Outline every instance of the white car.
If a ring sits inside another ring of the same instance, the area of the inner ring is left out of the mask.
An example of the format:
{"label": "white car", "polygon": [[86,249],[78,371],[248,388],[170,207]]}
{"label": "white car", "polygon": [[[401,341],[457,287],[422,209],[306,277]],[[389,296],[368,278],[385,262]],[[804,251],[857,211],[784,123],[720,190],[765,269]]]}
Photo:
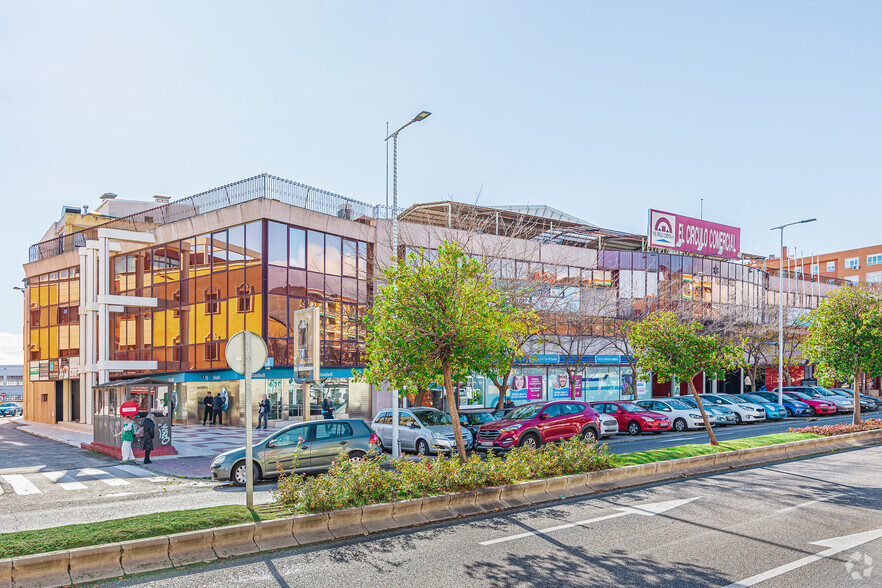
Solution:
{"label": "white car", "polygon": [[766,412],[765,407],[723,394],[700,394],[699,396],[703,403],[721,406],[731,409],[735,412],[737,424],[753,422],[760,422],[766,420]]}
{"label": "white car", "polygon": [[[673,398],[669,399],[656,399],[635,401],[636,404],[650,411],[660,413],[669,417],[672,422],[672,428],[680,433],[689,429],[700,429],[704,428],[704,422],[698,409],[690,406],[678,399]],[[707,411],[710,425],[715,425],[715,417]]]}
{"label": "white car", "polygon": [[616,435],[619,431],[617,419],[613,416],[605,413],[600,413],[601,430],[600,434],[601,438],[610,437]]}

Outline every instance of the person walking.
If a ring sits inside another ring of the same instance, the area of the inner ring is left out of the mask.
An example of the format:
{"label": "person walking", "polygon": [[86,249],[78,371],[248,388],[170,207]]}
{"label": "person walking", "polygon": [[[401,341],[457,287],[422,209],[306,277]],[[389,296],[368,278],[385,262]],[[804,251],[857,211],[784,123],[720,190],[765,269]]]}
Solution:
{"label": "person walking", "polygon": [[203,427],[207,421],[210,425],[213,424],[213,404],[214,400],[211,394],[211,391],[209,390],[203,400]]}
{"label": "person walking", "polygon": [[212,424],[216,424],[219,419],[219,423],[222,427],[223,423],[223,415],[224,401],[222,396],[219,394],[213,397],[213,407]]}
{"label": "person walking", "polygon": [[267,394],[263,394],[263,398],[259,403],[259,407],[258,424],[256,428],[261,429],[261,420],[263,423],[263,429],[267,429],[267,425],[268,417],[271,405]]}
{"label": "person walking", "polygon": [[144,451],[144,464],[152,463],[150,459],[150,454],[154,447],[153,440],[155,436],[155,424],[153,420],[154,417],[152,413],[148,413],[142,422],[143,434],[141,444],[142,448]]}
{"label": "person walking", "polygon": [[134,440],[135,429],[132,415],[128,415],[124,417],[125,420],[121,431],[113,436],[116,437],[121,437],[121,463],[125,463],[136,460],[132,449],[132,443]]}
{"label": "person walking", "polygon": [[322,413],[325,419],[334,419],[334,408],[333,404],[329,398],[325,397],[322,402],[321,407]]}

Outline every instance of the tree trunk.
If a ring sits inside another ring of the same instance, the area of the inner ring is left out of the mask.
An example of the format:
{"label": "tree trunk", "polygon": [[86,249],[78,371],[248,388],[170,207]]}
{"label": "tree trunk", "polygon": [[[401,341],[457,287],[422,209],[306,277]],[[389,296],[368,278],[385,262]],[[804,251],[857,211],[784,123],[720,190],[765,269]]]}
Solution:
{"label": "tree trunk", "polygon": [[422,406],[428,391],[426,388],[419,388],[417,394],[415,398],[414,405],[416,407],[420,407]]}
{"label": "tree trunk", "polygon": [[442,367],[445,390],[448,404],[448,408],[454,430],[457,452],[463,461],[467,461],[466,449],[463,441],[461,428],[458,413],[458,402],[452,384],[451,368],[449,363],[443,361]]}
{"label": "tree trunk", "polygon": [[508,372],[498,379],[492,376],[490,378],[499,391],[499,396],[496,408],[496,410],[500,410],[504,409],[504,404],[507,392],[509,387],[508,384],[511,369],[509,368]]}
{"label": "tree trunk", "polygon": [[854,401],[853,424],[859,424],[862,422],[861,417],[860,394],[860,377],[861,373],[859,369],[855,368],[854,375],[854,385],[853,387]]}
{"label": "tree trunk", "polygon": [[751,385],[751,392],[755,392],[758,390],[757,383],[757,379],[758,365],[754,364],[750,369]]}
{"label": "tree trunk", "polygon": [[709,437],[710,444],[717,447],[719,444],[713,432],[701,400],[694,386],[693,379],[694,375],[687,380],[689,389],[697,404],[701,415],[703,419],[706,430]]}
{"label": "tree trunk", "polygon": [[[788,367],[786,366],[783,368],[784,386],[790,386],[792,381],[791,378]],[[779,386],[781,385],[779,382]]]}

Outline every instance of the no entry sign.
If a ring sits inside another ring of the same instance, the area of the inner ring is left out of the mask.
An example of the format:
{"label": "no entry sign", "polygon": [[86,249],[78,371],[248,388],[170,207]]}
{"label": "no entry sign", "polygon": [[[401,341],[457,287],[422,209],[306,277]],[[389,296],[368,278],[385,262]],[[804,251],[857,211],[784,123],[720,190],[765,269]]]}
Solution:
{"label": "no entry sign", "polygon": [[137,415],[139,407],[138,403],[132,400],[123,402],[120,406],[120,414],[124,417],[129,416],[134,417]]}

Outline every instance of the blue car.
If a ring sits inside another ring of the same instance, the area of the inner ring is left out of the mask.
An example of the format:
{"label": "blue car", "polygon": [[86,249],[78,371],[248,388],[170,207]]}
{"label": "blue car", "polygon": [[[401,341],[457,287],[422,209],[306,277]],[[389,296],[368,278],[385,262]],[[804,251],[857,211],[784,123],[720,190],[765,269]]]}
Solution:
{"label": "blue car", "polygon": [[747,393],[745,394],[732,394],[737,398],[760,405],[765,409],[767,420],[780,420],[788,416],[788,412],[786,407],[761,395]]}
{"label": "blue car", "polygon": [[[803,402],[794,399],[785,394],[783,397],[783,405],[787,413],[787,417],[795,416],[810,415],[812,411],[810,406]],[[772,402],[777,404],[778,398],[777,393],[771,392],[763,392],[762,391],[751,394],[763,398],[768,402]]]}

